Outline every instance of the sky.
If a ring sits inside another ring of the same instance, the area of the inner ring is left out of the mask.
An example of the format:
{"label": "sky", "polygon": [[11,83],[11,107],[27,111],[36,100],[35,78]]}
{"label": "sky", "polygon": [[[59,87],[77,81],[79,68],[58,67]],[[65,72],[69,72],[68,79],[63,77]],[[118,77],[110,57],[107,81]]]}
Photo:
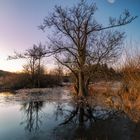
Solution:
{"label": "sky", "polygon": [[[65,7],[70,7],[74,4],[80,1],[78,0],[0,0],[0,70],[12,71],[13,72],[21,71],[23,66],[25,62],[24,60],[7,60],[7,56],[14,54],[14,51],[21,52],[21,53],[28,49],[28,48],[32,47],[33,44],[38,44],[39,42],[46,43],[47,37],[47,32],[45,32],[45,33],[38,29],[38,26],[42,24],[43,23],[43,19],[47,16],[49,16],[49,13],[52,12],[55,5],[61,5]],[[112,16],[113,17],[117,17],[122,13],[124,9],[128,9],[132,14],[133,15],[139,16],[139,17],[132,22],[132,23],[125,26],[121,27],[121,30],[125,31],[127,36],[126,41],[132,40],[136,42],[136,44],[140,44],[140,5],[140,0],[87,0],[88,3],[95,2],[97,5],[98,9],[96,13],[95,14],[97,18],[96,18],[99,22],[103,24],[107,24],[108,20],[108,17]],[[52,59],[46,59],[45,64],[49,67],[53,67],[53,64]]]}

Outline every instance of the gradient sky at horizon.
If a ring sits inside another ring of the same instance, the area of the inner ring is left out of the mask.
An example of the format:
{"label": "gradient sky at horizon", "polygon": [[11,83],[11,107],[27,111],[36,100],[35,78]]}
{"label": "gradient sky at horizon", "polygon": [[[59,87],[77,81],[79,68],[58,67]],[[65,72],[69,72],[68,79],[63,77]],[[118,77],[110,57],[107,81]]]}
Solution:
{"label": "gradient sky at horizon", "polygon": [[[0,70],[15,71],[20,71],[24,62],[23,60],[13,60],[7,61],[7,56],[13,54],[14,51],[22,52],[27,49],[31,47],[32,47],[33,44],[38,44],[40,41],[44,43],[46,42],[46,36],[47,30],[44,34],[40,29],[39,31],[38,26],[43,22],[43,18],[49,15],[49,13],[54,10],[53,9],[55,5],[69,6],[69,7],[78,2],[80,0],[25,0],[0,0]],[[140,16],[140,0],[87,0],[88,3],[95,2],[97,5],[98,9],[96,13],[97,20],[102,24],[106,24],[108,20],[108,17],[112,16],[113,17],[117,17],[122,13],[124,9],[129,9],[133,16],[134,15]],[[127,41],[132,40],[140,44],[140,17],[137,18],[137,19],[130,24],[122,27],[120,29],[126,32],[127,37]],[[52,60],[47,59],[46,63],[50,68],[52,65]]]}

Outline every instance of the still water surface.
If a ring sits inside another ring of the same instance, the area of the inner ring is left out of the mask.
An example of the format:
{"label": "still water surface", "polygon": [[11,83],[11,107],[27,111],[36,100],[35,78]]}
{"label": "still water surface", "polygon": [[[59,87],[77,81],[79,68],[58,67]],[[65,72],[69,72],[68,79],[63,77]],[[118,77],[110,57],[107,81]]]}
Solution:
{"label": "still water surface", "polygon": [[[106,115],[107,111],[106,112],[101,110],[101,107],[97,106],[94,110],[93,116],[99,118],[97,117],[101,118],[95,122],[91,120],[88,116],[84,117],[82,123],[80,123],[82,118],[80,120],[80,114],[82,113],[82,109],[80,108],[79,112],[75,113],[76,112],[77,104],[73,100],[68,90],[64,88],[57,88],[55,89],[50,89],[44,93],[44,92],[29,93],[23,91],[19,94],[11,93],[10,92],[0,93],[0,140],[75,140],[134,140],[138,140],[140,139],[139,135],[140,131],[139,125],[137,125],[133,122],[126,116],[120,116],[122,115],[114,116],[110,117]],[[102,115],[107,116],[102,118],[98,116]]]}

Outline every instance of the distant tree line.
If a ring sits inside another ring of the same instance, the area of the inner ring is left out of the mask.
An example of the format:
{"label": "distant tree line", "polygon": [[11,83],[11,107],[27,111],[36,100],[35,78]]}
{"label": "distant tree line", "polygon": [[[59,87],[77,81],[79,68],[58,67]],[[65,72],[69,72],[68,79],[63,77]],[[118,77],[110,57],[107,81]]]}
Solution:
{"label": "distant tree line", "polygon": [[[24,71],[21,73],[13,73],[5,71],[0,71],[0,89],[14,89],[29,88],[38,87],[38,80],[36,75],[34,75],[35,77],[34,76],[35,81],[35,85],[32,84],[32,77],[29,71]],[[72,73],[70,72],[65,75],[64,76],[63,70],[59,67],[54,69],[48,73],[45,73],[45,68],[43,74],[41,71],[40,78],[40,86],[41,88],[57,86],[62,86],[64,82],[65,83],[75,83],[75,79]],[[102,64],[104,65],[99,65],[97,70],[94,73],[94,75],[91,81],[92,83],[102,81],[102,80],[107,81],[116,80],[118,81],[122,79],[123,72],[119,72],[115,71],[112,67],[108,67],[107,64]],[[93,64],[93,69],[94,69],[98,66],[94,65]]]}
{"label": "distant tree line", "polygon": [[[26,73],[22,73],[24,72],[20,73],[11,73],[5,74],[0,76],[0,91],[5,90],[15,90],[25,88],[37,88],[37,85],[34,85],[33,87],[31,80],[31,75]],[[58,77],[58,75],[52,74],[41,74],[40,81],[40,88],[52,87],[57,86],[62,86],[62,82],[69,82],[70,80],[68,76],[64,76],[62,75]],[[61,81],[60,79],[61,76]]]}

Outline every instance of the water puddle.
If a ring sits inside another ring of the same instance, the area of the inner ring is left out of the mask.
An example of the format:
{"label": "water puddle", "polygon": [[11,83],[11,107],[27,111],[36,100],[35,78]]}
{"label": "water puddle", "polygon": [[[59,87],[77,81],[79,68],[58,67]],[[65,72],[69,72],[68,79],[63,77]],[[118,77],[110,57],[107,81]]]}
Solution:
{"label": "water puddle", "polygon": [[21,90],[14,93],[7,92],[3,93],[0,93],[0,140],[80,140],[132,140],[136,140],[140,139],[139,134],[140,127],[137,123],[137,125],[126,116],[114,110],[110,110],[99,106],[91,106],[87,103],[80,102],[75,102],[70,94],[69,90],[64,88],[55,88],[53,89],[44,89],[40,91],[30,90]]}

